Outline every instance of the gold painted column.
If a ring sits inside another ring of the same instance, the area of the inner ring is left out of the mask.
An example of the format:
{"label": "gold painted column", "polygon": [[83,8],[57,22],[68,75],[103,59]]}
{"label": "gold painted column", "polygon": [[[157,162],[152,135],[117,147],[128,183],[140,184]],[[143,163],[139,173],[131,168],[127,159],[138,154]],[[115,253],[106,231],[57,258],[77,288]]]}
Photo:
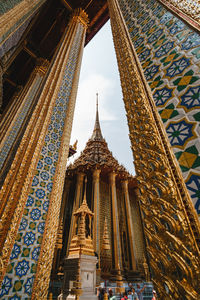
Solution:
{"label": "gold painted column", "polygon": [[[128,187],[128,180],[124,180],[123,182],[122,180],[122,187],[123,189],[125,202],[126,216],[127,225],[129,242],[130,252],[131,258],[130,256],[131,262],[131,267],[132,270],[136,270],[136,264],[134,250],[134,237],[132,220],[130,203]],[[137,242],[136,240],[135,242]]]}
{"label": "gold painted column", "polygon": [[82,201],[83,183],[84,178],[85,174],[81,172],[78,172],[77,175],[76,189],[74,202],[73,207],[73,209],[71,219],[70,231],[69,234],[67,247],[66,256],[68,256],[69,247],[71,242],[71,240],[73,236],[75,233],[75,216],[73,214],[80,206],[80,205]]}
{"label": "gold painted column", "polygon": [[[30,111],[36,104],[34,100],[44,77],[48,69],[49,63],[48,61],[41,58],[37,61],[37,65],[33,71],[27,83],[24,88],[20,93],[21,94],[15,96],[12,103],[8,109],[4,117],[0,123],[0,177],[3,182],[6,175],[6,172],[9,167],[9,162],[12,158],[13,154],[13,149],[20,139],[20,135],[22,134],[24,125],[27,121],[30,116]],[[2,228],[0,238],[0,250],[3,245],[3,243],[10,225],[11,220],[18,202],[18,198],[14,197],[11,202],[9,200],[9,196],[13,188],[13,185],[16,185],[16,179],[18,167],[13,170],[12,176],[10,179],[9,184],[5,190],[3,190],[5,185],[4,183],[1,193],[0,191],[0,217],[2,220]],[[18,166],[23,160],[23,155],[17,160]]]}
{"label": "gold painted column", "polygon": [[[0,197],[1,201],[7,195],[6,207],[12,207],[13,198],[17,204],[8,230],[5,237],[0,258],[0,280],[12,282],[11,288],[7,289],[2,284],[1,295],[5,296],[38,299],[46,299],[49,283],[55,243],[56,241],[60,210],[69,146],[78,82],[88,20],[87,14],[82,9],[76,9],[71,18],[50,65],[43,88],[38,95],[37,104],[31,116],[1,191]],[[21,262],[27,267],[20,275],[22,288],[17,291],[14,287],[17,283],[19,278],[16,270],[21,270]],[[7,211],[2,217],[0,223],[0,232],[1,234],[9,214]],[[26,245],[28,257],[24,257],[23,250],[24,243]],[[17,255],[13,255],[15,249],[18,249]],[[13,267],[7,271],[8,264]],[[34,269],[30,267],[33,261]],[[35,252],[31,255],[34,248]]]}
{"label": "gold painted column", "polygon": [[[134,158],[134,160],[140,194],[139,198],[143,221],[149,259],[152,272],[152,279],[155,287],[159,292],[161,299],[178,299],[183,295],[195,300],[200,292],[200,280],[199,276],[200,262],[199,263],[200,252],[198,246],[200,228],[198,220],[194,225],[194,231],[191,225],[189,217],[185,209],[184,203],[186,202],[192,216],[197,219],[196,213],[192,206],[191,200],[187,192],[175,158],[172,152],[163,126],[159,115],[156,109],[150,89],[144,77],[142,69],[130,37],[117,0],[108,0],[114,44],[116,52],[122,87],[124,101],[127,114],[130,136]],[[188,257],[192,258],[188,264]]]}
{"label": "gold painted column", "polygon": [[4,4],[2,2],[2,7],[6,12],[1,15],[0,22],[0,39],[1,37],[0,47],[1,47],[3,43],[13,35],[20,27],[21,26],[33,17],[34,15],[45,2],[47,0],[40,0],[32,1],[22,0],[12,8],[7,10],[6,7],[7,1],[5,1],[5,7],[4,9]]}
{"label": "gold painted column", "polygon": [[[37,64],[30,77],[27,83],[23,89],[13,97],[12,102],[2,119],[0,123],[0,175],[1,179],[4,177],[3,174],[8,167],[7,164],[13,155],[12,149],[14,148],[15,144],[19,142],[20,136],[24,129],[24,125],[30,117],[30,112],[36,104],[35,98],[39,88],[49,67],[49,62],[46,60],[41,58],[37,60]],[[3,207],[2,205],[0,211],[2,211]]]}
{"label": "gold painted column", "polygon": [[82,198],[83,186],[83,182],[85,175],[83,172],[78,172],[77,177],[76,189],[75,204],[75,210],[77,210],[81,204],[82,202]]}
{"label": "gold painted column", "polygon": [[[3,98],[3,79],[2,81],[3,75],[3,69],[1,65],[1,60],[0,62],[0,109],[1,109]],[[0,113],[0,118],[1,116],[1,111]]]}
{"label": "gold painted column", "polygon": [[121,260],[121,252],[120,237],[119,228],[118,211],[117,198],[116,191],[116,187],[115,183],[116,173],[113,172],[109,174],[109,178],[111,195],[111,199],[112,215],[112,225],[113,229],[114,255],[114,266],[115,270],[121,269],[122,265]]}
{"label": "gold painted column", "polygon": [[116,177],[116,173],[112,171],[109,175],[110,188],[111,196],[111,206],[112,216],[111,220],[112,224],[113,235],[114,259],[114,269],[115,273],[117,270],[116,277],[117,287],[117,291],[120,292],[122,291],[122,285],[123,285],[121,273],[122,269],[122,264],[121,249],[120,236],[119,227],[118,208],[117,202],[116,183],[115,181]]}
{"label": "gold painted column", "polygon": [[101,170],[97,169],[96,168],[93,172],[93,182],[94,200],[94,210],[93,229],[93,233],[94,251],[98,254],[99,260],[99,269],[100,267],[100,252],[99,254],[100,246],[100,206],[100,196],[99,179]]}

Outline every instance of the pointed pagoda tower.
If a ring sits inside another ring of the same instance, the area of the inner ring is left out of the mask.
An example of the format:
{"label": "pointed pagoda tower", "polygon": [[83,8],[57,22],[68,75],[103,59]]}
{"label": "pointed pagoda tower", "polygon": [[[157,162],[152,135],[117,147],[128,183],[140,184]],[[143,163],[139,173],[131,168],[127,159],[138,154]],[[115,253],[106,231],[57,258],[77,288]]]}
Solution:
{"label": "pointed pagoda tower", "polygon": [[[143,232],[142,225],[137,197],[137,183],[135,178],[114,158],[112,153],[109,149],[107,143],[102,134],[99,120],[98,103],[98,96],[97,94],[96,114],[96,118],[93,132],[84,149],[78,158],[67,168],[61,215],[63,223],[63,245],[62,254],[58,262],[58,269],[62,263],[62,257],[69,255],[71,242],[76,228],[76,223],[74,213],[81,205],[85,191],[88,205],[94,215],[92,226],[92,237],[95,254],[98,258],[97,273],[100,278],[117,282],[118,288],[123,281],[136,280],[140,280],[145,278],[145,271],[143,267],[145,252]],[[87,175],[87,186],[84,187],[83,180]]]}
{"label": "pointed pagoda tower", "polygon": [[[95,295],[96,279],[96,269],[97,259],[94,254],[94,251],[92,239],[92,219],[94,215],[87,205],[86,194],[86,190],[85,188],[84,197],[81,205],[73,214],[75,221],[75,228],[70,244],[68,256],[65,258],[64,269],[63,291],[59,297],[60,300],[72,300],[76,299],[85,300],[97,300],[97,296]],[[85,185],[87,181],[85,177]]]}

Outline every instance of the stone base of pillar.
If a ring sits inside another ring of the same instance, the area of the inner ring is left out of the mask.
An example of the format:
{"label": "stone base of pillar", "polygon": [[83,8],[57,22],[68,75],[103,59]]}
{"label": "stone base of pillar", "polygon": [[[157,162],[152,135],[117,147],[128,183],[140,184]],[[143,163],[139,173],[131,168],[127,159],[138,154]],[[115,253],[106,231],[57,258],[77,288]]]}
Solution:
{"label": "stone base of pillar", "polygon": [[[81,254],[81,255],[77,254],[69,257],[65,259],[64,268],[64,277],[63,294],[58,297],[63,300],[72,300],[76,299],[74,294],[80,294],[79,299],[82,300],[90,299],[91,300],[97,300],[97,296],[95,295],[96,279],[96,269],[97,257],[93,256]],[[71,290],[73,290],[73,295],[70,294]]]}
{"label": "stone base of pillar", "polygon": [[97,300],[98,299],[97,295],[90,296],[89,294],[88,296],[86,295],[84,296],[79,296],[79,299],[82,300]]}
{"label": "stone base of pillar", "polygon": [[138,271],[128,270],[125,275],[125,278],[126,276],[128,282],[141,282],[145,280],[145,278],[140,271]]}
{"label": "stone base of pillar", "polygon": [[[59,294],[58,300],[76,300],[77,298],[77,296],[75,295],[70,294],[66,297],[62,296],[64,295],[62,293],[60,296]],[[79,295],[79,300],[89,300],[87,299],[92,300],[96,300],[99,298],[95,295],[90,296],[92,295],[81,295],[80,297]]]}
{"label": "stone base of pillar", "polygon": [[121,270],[115,270],[115,269],[111,271],[112,276],[111,281],[116,283],[116,292],[119,293],[123,293],[125,290],[124,286],[124,282],[126,281],[124,277],[122,277],[122,275]]}
{"label": "stone base of pillar", "polygon": [[76,300],[76,295],[72,295],[70,294],[66,297],[63,296],[63,294],[60,294],[57,299],[58,300]]}
{"label": "stone base of pillar", "polygon": [[121,281],[123,282],[126,281],[124,276],[122,274],[124,273],[120,270],[112,269],[111,271],[111,275],[110,280],[114,282]]}
{"label": "stone base of pillar", "polygon": [[[74,295],[71,295],[72,294],[68,295],[68,296],[64,298],[63,295],[60,295],[58,298],[58,300],[74,300],[78,299],[76,297],[78,296]],[[89,300],[87,299],[92,300],[96,300],[98,299],[96,295],[92,296],[79,296],[79,300]]]}

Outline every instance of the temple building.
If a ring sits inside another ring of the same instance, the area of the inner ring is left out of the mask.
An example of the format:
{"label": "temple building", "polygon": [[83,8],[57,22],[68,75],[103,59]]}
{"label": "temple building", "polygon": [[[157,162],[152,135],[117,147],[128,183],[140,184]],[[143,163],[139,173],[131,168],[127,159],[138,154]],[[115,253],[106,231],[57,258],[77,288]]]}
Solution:
{"label": "temple building", "polygon": [[55,247],[63,250],[56,250],[52,272],[52,279],[60,280],[62,274],[64,259],[68,254],[73,233],[76,229],[73,214],[80,206],[82,202],[84,193],[84,178],[87,178],[86,195],[87,193],[87,202],[94,215],[92,227],[92,233],[94,250],[98,258],[97,273],[98,284],[105,280],[118,283],[129,282],[148,280],[146,272],[143,265],[146,260],[145,243],[139,205],[137,195],[137,183],[135,178],[129,174],[127,170],[114,158],[112,153],[109,149],[101,131],[97,106],[95,125],[92,135],[79,157],[67,168],[64,187],[60,220],[60,226],[63,232],[62,239],[59,232],[60,237]]}
{"label": "temple building", "polygon": [[[68,253],[70,239],[75,229],[72,214],[81,202],[83,192],[82,179],[87,176],[86,189],[89,209],[95,214],[92,229],[95,251],[99,261],[97,276],[99,280],[108,276],[120,285],[125,278],[144,278],[144,270],[149,270],[149,274],[160,299],[181,300],[197,300],[200,294],[200,225],[199,221],[200,205],[200,135],[199,127],[200,115],[200,78],[199,74],[200,58],[200,13],[199,0],[100,0],[3,0],[0,4],[0,213],[0,298],[4,300],[11,299],[47,299],[51,274],[61,265],[52,259],[57,256],[58,262]],[[132,178],[110,153],[100,132],[98,118],[93,134],[80,158],[66,171],[66,163],[69,156],[75,152],[69,146],[83,51],[86,46],[109,18],[111,25],[129,131],[136,174],[136,179]],[[128,214],[134,216],[132,225]],[[108,203],[107,211],[102,203]],[[105,269],[106,260],[109,267]],[[123,244],[128,243],[125,250]]]}

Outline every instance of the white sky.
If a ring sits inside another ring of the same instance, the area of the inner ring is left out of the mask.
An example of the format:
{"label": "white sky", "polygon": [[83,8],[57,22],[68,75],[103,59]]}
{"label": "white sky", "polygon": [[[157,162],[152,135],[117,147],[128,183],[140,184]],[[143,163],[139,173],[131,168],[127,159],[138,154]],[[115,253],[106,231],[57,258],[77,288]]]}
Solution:
{"label": "white sky", "polygon": [[89,43],[85,48],[84,51],[78,90],[74,119],[70,144],[73,145],[77,138],[78,141],[77,154],[69,160],[71,162],[80,155],[80,151],[84,149],[86,143],[91,136],[94,128],[96,105],[96,94],[98,91],[99,97],[99,116],[102,133],[108,144],[110,150],[119,163],[124,165],[130,173],[134,174],[133,158],[128,135],[128,129],[121,89],[118,70],[109,20],[104,26]]}

